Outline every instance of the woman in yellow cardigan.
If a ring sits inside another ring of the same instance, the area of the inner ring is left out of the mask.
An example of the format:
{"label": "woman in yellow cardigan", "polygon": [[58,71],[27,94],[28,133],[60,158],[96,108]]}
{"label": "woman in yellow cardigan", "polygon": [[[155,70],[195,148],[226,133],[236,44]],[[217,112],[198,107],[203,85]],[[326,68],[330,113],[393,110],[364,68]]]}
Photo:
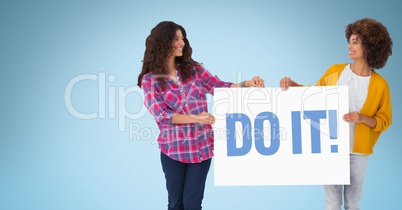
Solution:
{"label": "woman in yellow cardigan", "polygon": [[[362,195],[363,184],[369,155],[373,153],[373,149],[381,133],[387,129],[392,122],[392,116],[391,97],[387,81],[377,73],[374,69],[380,69],[385,66],[389,56],[392,55],[392,40],[389,35],[388,30],[379,22],[373,19],[368,18],[364,18],[348,25],[345,31],[346,38],[348,42],[348,47],[349,57],[354,62],[350,64],[335,64],[330,67],[315,85],[322,86],[347,85],[349,88],[349,113],[344,114],[343,119],[350,124],[350,185],[326,185],[324,188],[326,195],[325,201],[327,210],[340,210],[342,205],[342,197],[344,197],[345,204],[344,209],[359,209],[359,202]],[[280,80],[280,85],[283,90],[287,90],[289,86],[301,86],[287,76]]]}

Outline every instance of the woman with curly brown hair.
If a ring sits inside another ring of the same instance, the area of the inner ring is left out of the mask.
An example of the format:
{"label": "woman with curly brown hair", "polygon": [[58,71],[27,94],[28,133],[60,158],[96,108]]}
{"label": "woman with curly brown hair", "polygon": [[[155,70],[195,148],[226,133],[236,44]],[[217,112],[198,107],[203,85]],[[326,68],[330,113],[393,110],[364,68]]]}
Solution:
{"label": "woman with curly brown hair", "polygon": [[207,174],[210,167],[214,143],[212,125],[216,118],[208,113],[206,95],[208,93],[213,94],[214,88],[223,87],[264,87],[264,81],[258,76],[238,84],[221,81],[218,77],[213,75],[201,65],[192,59],[192,50],[185,31],[183,27],[173,22],[165,21],[155,26],[147,38],[142,70],[138,78],[138,86],[144,90],[144,104],[155,119],[160,131],[158,142],[161,153],[161,162],[166,181],[166,185],[168,193],[168,210],[196,210],[201,208]]}
{"label": "woman with curly brown hair", "polygon": [[[380,69],[385,66],[389,56],[392,55],[392,40],[389,35],[388,30],[379,22],[373,19],[368,18],[364,18],[348,25],[345,31],[346,38],[348,42],[348,47],[349,57],[354,62],[350,64],[336,64],[330,67],[315,85],[321,86],[344,85],[348,85],[349,95],[349,113],[343,114],[343,119],[350,124],[350,185],[326,185],[324,188],[326,195],[326,209],[337,210],[341,209],[342,203],[342,197],[344,197],[345,209],[359,209],[359,203],[362,193],[365,173],[368,161],[369,155],[373,153],[373,149],[381,133],[389,127],[392,122],[392,112],[390,91],[386,80],[375,71],[375,69]],[[283,77],[280,82],[280,85],[283,90],[287,90],[291,86],[301,86],[288,77]]]}

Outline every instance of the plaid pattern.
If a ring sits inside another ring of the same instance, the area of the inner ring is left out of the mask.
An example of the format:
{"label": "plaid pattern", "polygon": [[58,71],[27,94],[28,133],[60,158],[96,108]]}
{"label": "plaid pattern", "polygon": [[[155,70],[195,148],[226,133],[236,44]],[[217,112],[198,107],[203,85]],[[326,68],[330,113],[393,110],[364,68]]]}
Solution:
{"label": "plaid pattern", "polygon": [[[176,83],[166,75],[154,75],[150,73],[143,76],[142,81],[142,85],[144,92],[144,103],[147,108],[155,119],[160,131],[158,138],[159,147],[163,153],[175,160],[186,163],[198,163],[213,157],[213,143],[214,143],[212,126],[207,124],[172,124],[171,120],[173,113],[184,114],[191,114],[196,115],[204,112],[208,112],[206,94],[208,93],[213,94],[213,89],[220,87],[229,87],[232,83],[221,81],[217,76],[213,76],[210,72],[200,65],[196,69],[196,74],[185,83],[180,79],[180,75],[178,75],[179,84]],[[157,81],[158,76],[166,78],[166,90],[162,91]]]}

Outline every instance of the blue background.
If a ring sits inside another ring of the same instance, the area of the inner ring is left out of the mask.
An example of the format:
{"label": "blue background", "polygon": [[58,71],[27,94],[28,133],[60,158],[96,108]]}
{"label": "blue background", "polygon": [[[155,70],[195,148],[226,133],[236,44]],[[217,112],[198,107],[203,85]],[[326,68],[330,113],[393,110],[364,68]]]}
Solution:
{"label": "blue background", "polygon": [[[137,77],[141,69],[146,37],[154,26],[161,21],[172,20],[185,27],[193,50],[193,58],[223,80],[237,82],[259,74],[265,81],[267,86],[277,86],[282,76],[290,76],[299,83],[313,84],[331,64],[348,62],[347,42],[344,33],[346,25],[360,18],[369,17],[377,19],[387,27],[394,41],[393,54],[389,59],[386,67],[378,72],[388,80],[392,92],[393,112],[393,124],[381,137],[369,162],[361,205],[362,209],[402,209],[400,198],[402,192],[401,143],[401,94],[402,84],[400,80],[402,62],[401,55],[402,24],[401,3],[397,1],[294,0],[248,1],[193,1],[187,0],[155,1],[54,1],[0,0],[1,131],[0,150],[0,209],[166,209],[167,197],[164,178],[159,159],[159,150],[155,140],[158,129],[154,121],[142,105],[142,90],[136,87]],[[322,186],[282,186],[218,187],[213,184],[213,165],[207,180],[203,209],[324,209],[324,194]],[[71,101],[75,109],[83,113],[95,113],[97,117],[87,120],[69,112],[66,100]],[[72,89],[66,91],[68,83],[81,75],[92,75],[97,80],[82,80]],[[118,113],[124,111],[132,113],[132,117],[119,117]],[[106,74],[106,80],[103,84],[99,77]],[[99,104],[99,96],[108,103]],[[106,92],[100,91],[99,86],[106,88]],[[66,99],[66,92],[71,93],[71,97]]]}

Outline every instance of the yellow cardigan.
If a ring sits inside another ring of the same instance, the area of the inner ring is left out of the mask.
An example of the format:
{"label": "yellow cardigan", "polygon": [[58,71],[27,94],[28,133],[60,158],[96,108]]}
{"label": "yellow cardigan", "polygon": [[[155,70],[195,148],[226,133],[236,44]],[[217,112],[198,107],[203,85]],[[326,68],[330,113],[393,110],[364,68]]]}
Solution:
{"label": "yellow cardigan", "polygon": [[[356,123],[355,138],[353,152],[369,155],[373,153],[373,149],[381,133],[387,129],[392,124],[392,110],[390,93],[387,81],[381,76],[379,74],[372,70],[371,78],[370,80],[367,97],[361,109],[360,114],[375,118],[376,120],[376,124],[375,128],[371,128],[363,123]],[[335,64],[330,67],[315,85],[318,86],[335,86],[342,72],[347,64]]]}

